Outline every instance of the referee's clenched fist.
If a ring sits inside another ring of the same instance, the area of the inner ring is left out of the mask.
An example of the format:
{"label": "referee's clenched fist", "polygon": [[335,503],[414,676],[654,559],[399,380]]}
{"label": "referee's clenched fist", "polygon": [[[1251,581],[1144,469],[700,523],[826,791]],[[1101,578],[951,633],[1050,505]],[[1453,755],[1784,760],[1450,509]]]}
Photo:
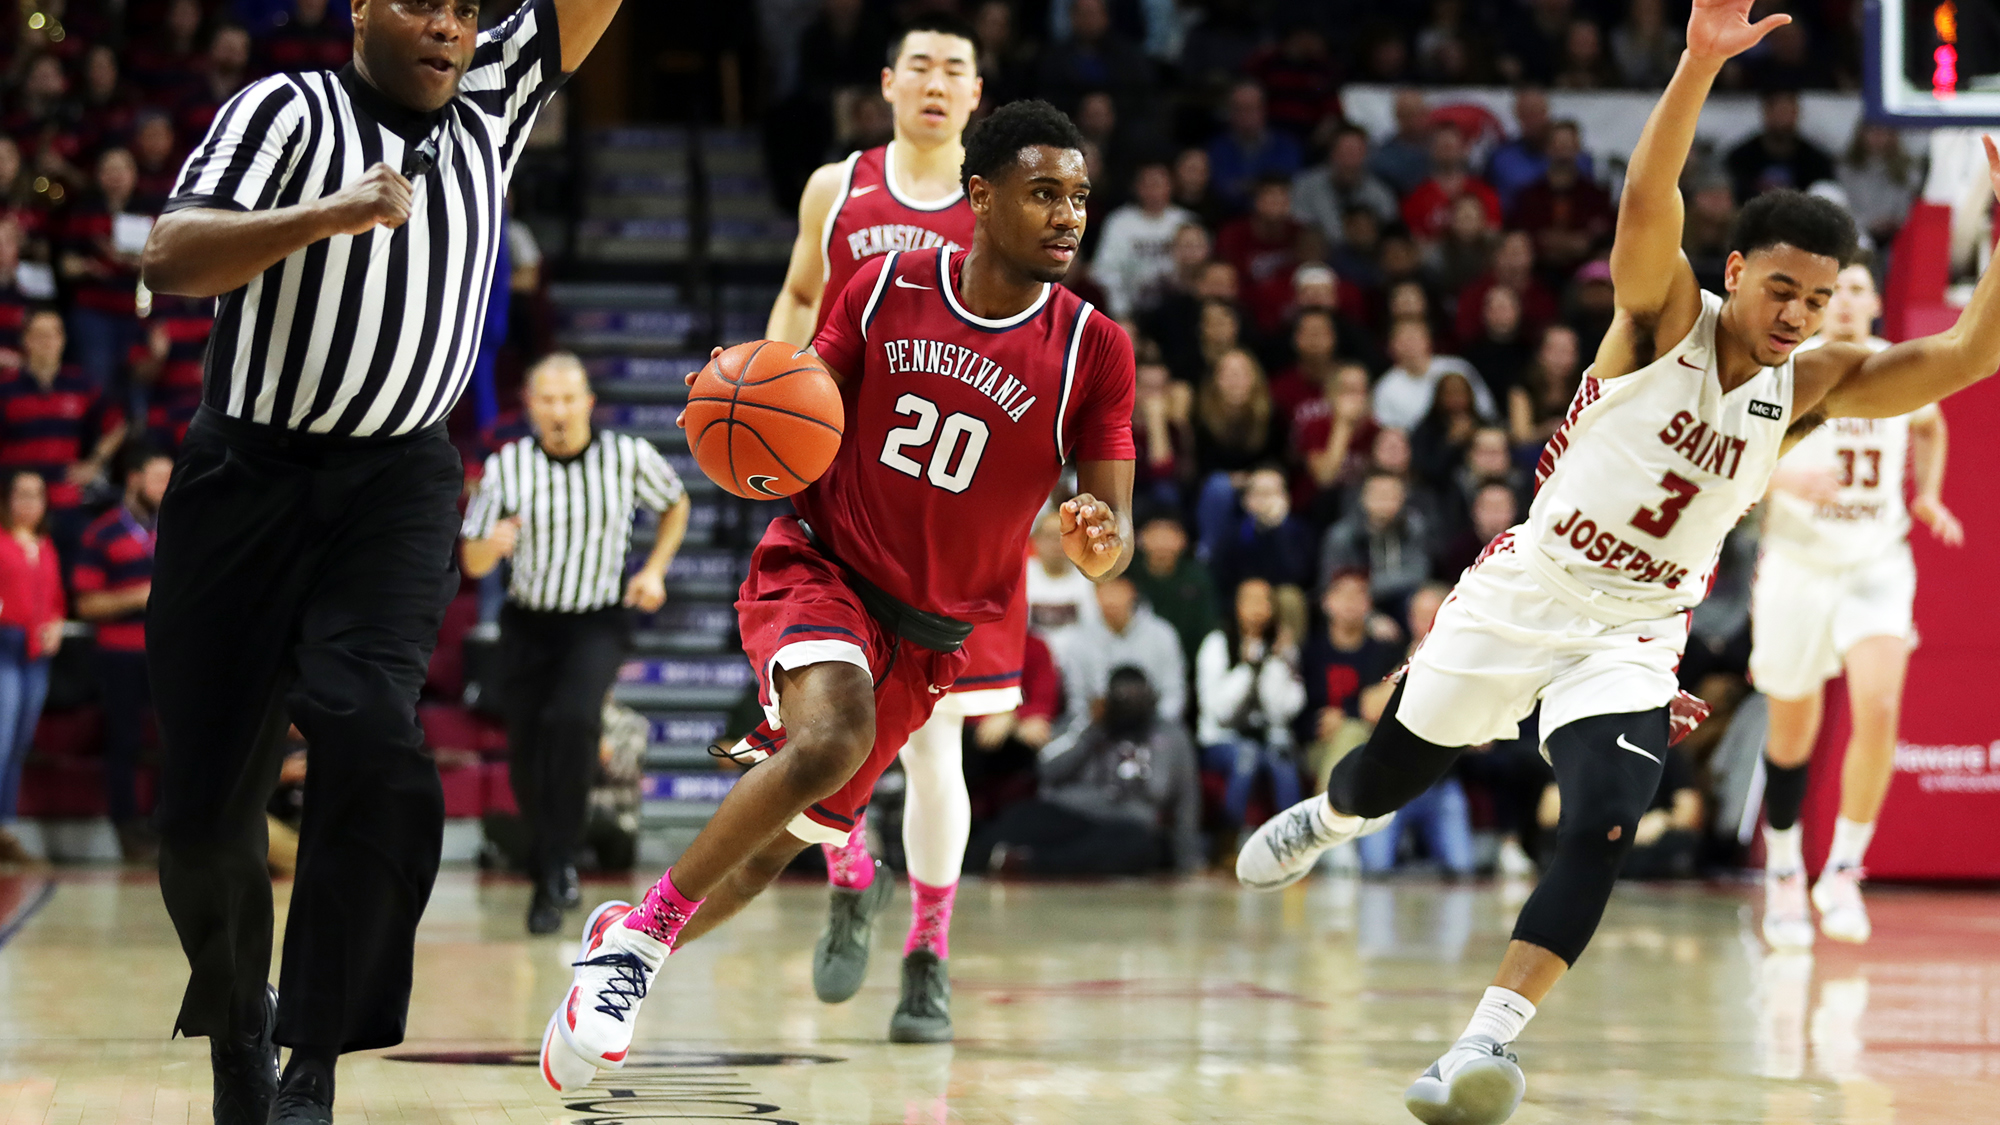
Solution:
{"label": "referee's clenched fist", "polygon": [[321,205],[333,219],[340,234],[361,235],[378,225],[393,229],[401,227],[408,220],[412,206],[413,188],[409,180],[386,163],[378,162],[370,167],[360,178],[323,200]]}

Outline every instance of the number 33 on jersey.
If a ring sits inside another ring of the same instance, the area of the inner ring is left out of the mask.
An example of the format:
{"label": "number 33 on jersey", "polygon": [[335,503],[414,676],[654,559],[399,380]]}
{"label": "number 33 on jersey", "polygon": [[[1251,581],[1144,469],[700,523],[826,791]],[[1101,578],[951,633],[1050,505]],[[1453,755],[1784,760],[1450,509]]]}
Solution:
{"label": "number 33 on jersey", "polygon": [[1131,460],[1134,364],[1130,341],[1118,325],[1063,287],[1047,284],[1026,311],[1001,321],[973,316],[958,298],[958,274],[966,254],[945,249],[891,254],[865,264],[841,294],[813,349],[842,378],[848,428],[831,469],[794,500],[802,515],[836,556],[894,596],[912,605],[972,622],[998,620],[1019,583],[1029,530],[1068,460]]}

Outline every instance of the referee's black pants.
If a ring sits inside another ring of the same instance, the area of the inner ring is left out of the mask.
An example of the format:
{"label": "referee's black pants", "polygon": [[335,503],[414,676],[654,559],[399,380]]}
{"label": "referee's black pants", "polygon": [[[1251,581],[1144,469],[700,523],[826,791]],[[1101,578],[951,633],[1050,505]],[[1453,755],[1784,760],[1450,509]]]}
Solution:
{"label": "referee's black pants", "polygon": [[500,614],[500,648],[504,711],[508,736],[510,781],[529,841],[529,875],[540,880],[551,879],[570,862],[582,839],[591,787],[599,757],[604,699],[630,646],[631,624],[628,612],[619,606],[575,613],[530,610],[508,602]]}
{"label": "referee's black pants", "polygon": [[463,466],[440,428],[382,444],[335,443],[227,419],[204,407],[188,433],[161,507],[147,632],[149,661],[163,743],[159,812],[162,893],[192,971],[175,1030],[188,1035],[219,1035],[260,1010],[271,954],[273,914],[264,811],[281,763],[281,739],[288,722],[297,725],[309,748],[303,819],[284,950],[276,1040],[288,1046],[349,1051],[394,1045],[403,1039],[411,984],[414,933],[438,871],[444,810],[441,785],[414,708],[447,603],[458,587],[453,555]]}

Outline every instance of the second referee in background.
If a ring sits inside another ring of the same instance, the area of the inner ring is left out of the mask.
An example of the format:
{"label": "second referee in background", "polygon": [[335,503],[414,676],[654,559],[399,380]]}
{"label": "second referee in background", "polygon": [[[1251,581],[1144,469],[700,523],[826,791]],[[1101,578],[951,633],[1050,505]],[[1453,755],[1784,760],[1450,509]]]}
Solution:
{"label": "second referee in background", "polygon": [[[681,481],[662,455],[646,440],[592,428],[594,400],[584,368],[574,355],[559,353],[542,360],[529,375],[525,399],[535,436],[511,442],[489,457],[462,528],[464,571],[482,577],[507,558],[514,560],[500,634],[501,699],[507,728],[510,780],[529,839],[529,874],[535,884],[526,923],[531,933],[548,934],[560,928],[563,910],[580,901],[573,856],[580,844],[599,747],[603,702],[630,645],[631,621],[626,606],[650,613],[663,604],[665,574],[684,537],[691,508]],[[657,535],[647,560],[627,582],[623,580],[636,506],[660,514]]]}

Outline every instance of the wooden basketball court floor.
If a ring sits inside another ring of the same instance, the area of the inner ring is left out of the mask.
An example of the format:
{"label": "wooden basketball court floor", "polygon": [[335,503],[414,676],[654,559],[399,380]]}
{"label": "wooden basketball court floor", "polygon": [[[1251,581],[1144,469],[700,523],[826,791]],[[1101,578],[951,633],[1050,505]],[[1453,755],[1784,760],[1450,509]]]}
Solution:
{"label": "wooden basketball court floor", "polygon": [[[538,1082],[533,1053],[550,1007],[566,983],[573,940],[524,936],[525,884],[450,870],[441,879],[420,935],[408,1043],[344,1059],[339,1072],[339,1123],[755,1122],[818,1125],[1301,1123],[1407,1123],[1399,1092],[1458,1032],[1493,968],[1524,888],[1319,879],[1277,896],[1250,896],[1223,879],[1066,885],[968,882],[960,893],[953,948],[956,1044],[894,1047],[883,1038],[895,1000],[906,897],[885,914],[867,987],[847,1005],[823,1006],[811,995],[809,957],[824,907],[820,887],[787,883],[672,960],[644,1010],[631,1065],[578,1096],[559,1097]],[[1883,888],[1872,894],[1877,938],[1865,947],[1821,945],[1815,958],[1771,958],[1756,942],[1748,887],[1621,887],[1592,949],[1517,1045],[1530,1080],[1520,1124],[1629,1122],[1898,1125],[2000,1121],[2000,893]],[[0,1122],[19,1123],[208,1122],[209,1076],[204,1042],[167,1039],[185,968],[150,875],[83,871],[0,876]],[[632,894],[627,885],[594,883],[585,900]]]}

